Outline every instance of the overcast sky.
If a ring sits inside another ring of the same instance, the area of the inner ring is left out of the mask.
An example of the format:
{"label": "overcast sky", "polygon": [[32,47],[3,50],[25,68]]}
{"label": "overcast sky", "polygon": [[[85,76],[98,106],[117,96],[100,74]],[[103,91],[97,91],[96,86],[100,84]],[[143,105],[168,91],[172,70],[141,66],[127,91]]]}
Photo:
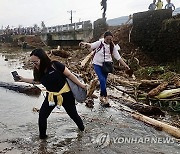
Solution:
{"label": "overcast sky", "polygon": [[[70,13],[67,12],[73,9],[73,22],[76,22],[85,20],[89,20],[93,21],[97,19],[102,17],[102,12],[100,4],[101,0],[0,0],[0,26],[5,26],[10,25],[10,27],[17,27],[18,25],[27,26],[32,26],[37,23],[40,27],[41,21],[44,21],[46,26],[51,26],[65,24],[70,23]],[[144,11],[146,11],[148,7],[152,0],[107,0],[107,19],[116,18],[122,16],[126,16],[133,13]],[[172,0],[176,7],[180,7],[180,0]],[[167,0],[162,0],[165,6]]]}

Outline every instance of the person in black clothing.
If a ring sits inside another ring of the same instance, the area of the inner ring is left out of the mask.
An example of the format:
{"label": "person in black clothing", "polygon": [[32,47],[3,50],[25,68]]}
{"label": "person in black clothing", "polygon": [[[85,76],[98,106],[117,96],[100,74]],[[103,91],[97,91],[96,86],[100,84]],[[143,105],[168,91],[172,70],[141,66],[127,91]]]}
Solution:
{"label": "person in black clothing", "polygon": [[104,9],[102,17],[105,18],[106,14],[107,6],[107,0],[102,0],[101,3],[102,9],[100,10]]}
{"label": "person in black clothing", "polygon": [[[49,98],[50,93],[47,92],[55,92],[57,93],[63,89],[67,83],[66,82],[66,76],[78,85],[83,88],[86,89],[86,85],[81,83],[69,70],[66,66],[61,63],[57,61],[51,61],[49,57],[47,55],[44,50],[40,49],[35,49],[31,52],[30,56],[30,60],[31,62],[34,66],[33,75],[34,73],[34,79],[30,79],[19,76],[20,78],[20,82],[24,82],[28,83],[37,84],[41,83],[46,89],[47,91],[45,99],[40,109],[39,116],[39,122],[38,120],[39,128],[39,135],[40,139],[44,139],[47,138],[46,132],[47,126],[47,119],[52,111],[58,103],[58,96],[53,95],[54,103],[54,104],[48,100]],[[84,127],[82,119],[80,117],[77,112],[75,104],[75,99],[72,93],[69,88],[68,93],[67,91],[61,94],[61,95],[63,99],[62,105],[65,109],[67,113],[76,124],[80,130],[80,131],[84,131]]]}

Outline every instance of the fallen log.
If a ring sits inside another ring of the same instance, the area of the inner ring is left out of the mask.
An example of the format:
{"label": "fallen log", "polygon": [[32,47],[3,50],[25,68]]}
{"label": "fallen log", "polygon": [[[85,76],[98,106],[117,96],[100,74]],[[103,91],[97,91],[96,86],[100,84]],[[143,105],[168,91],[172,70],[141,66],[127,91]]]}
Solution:
{"label": "fallen log", "polygon": [[147,89],[147,87],[152,89],[153,88],[157,87],[158,86],[164,81],[162,80],[148,80],[134,81],[130,81],[126,79],[124,79],[118,76],[113,74],[109,74],[108,79],[109,80],[112,82],[116,82],[124,86],[131,86],[138,87],[139,89],[143,88]]}
{"label": "fallen log", "polygon": [[157,115],[165,116],[165,113],[159,108],[154,106],[150,106],[139,102],[133,102],[121,101],[119,102],[129,107],[134,110],[138,111],[140,113],[148,116]]}
{"label": "fallen log", "polygon": [[157,87],[159,85],[164,81],[162,80],[141,80],[141,84],[138,86],[143,87]]}
{"label": "fallen log", "polygon": [[180,97],[175,97],[177,98],[169,98],[161,99],[153,98],[149,98],[149,100],[156,101],[180,101]]}
{"label": "fallen log", "polygon": [[23,85],[19,85],[11,83],[0,82],[0,87],[6,88],[7,89],[12,90],[16,92],[23,93],[27,95],[34,96],[40,96],[41,92],[41,91],[38,87],[34,86],[29,86],[31,85],[27,86]]}
{"label": "fallen log", "polygon": [[180,129],[170,125],[163,122],[161,122],[152,118],[145,116],[141,114],[135,113],[131,114],[132,116],[132,117],[136,119],[144,122],[155,127],[155,128],[159,128],[157,129],[164,131],[178,139],[180,139]]}
{"label": "fallen log", "polygon": [[164,82],[162,83],[158,86],[150,91],[148,94],[149,97],[153,97],[157,95],[164,90],[166,90],[164,89],[168,86],[168,82]]}
{"label": "fallen log", "polygon": [[165,116],[165,113],[159,108],[154,106],[150,106],[136,101],[137,100],[127,98],[130,97],[127,93],[125,94],[129,97],[126,98],[126,96],[124,96],[117,88],[113,90],[114,92],[115,93],[111,93],[110,96],[111,97],[113,97],[119,101],[119,103],[129,107],[130,108],[139,112],[140,113],[141,113],[145,115],[151,116],[152,115],[158,115]]}
{"label": "fallen log", "polygon": [[134,86],[136,87],[139,86],[140,83],[135,81],[132,81],[124,80],[116,75],[110,74],[109,73],[108,80],[109,80],[114,83],[116,82],[124,86],[131,86],[129,87]]}
{"label": "fallen log", "polygon": [[146,116],[134,111],[134,110],[124,107],[126,106],[120,105],[120,108],[118,108],[114,106],[114,108],[116,108],[122,111],[125,111],[131,114],[131,116],[135,119],[143,122],[148,124],[161,131],[164,131],[169,134],[178,139],[180,139],[180,129],[178,128],[165,123],[154,119]]}

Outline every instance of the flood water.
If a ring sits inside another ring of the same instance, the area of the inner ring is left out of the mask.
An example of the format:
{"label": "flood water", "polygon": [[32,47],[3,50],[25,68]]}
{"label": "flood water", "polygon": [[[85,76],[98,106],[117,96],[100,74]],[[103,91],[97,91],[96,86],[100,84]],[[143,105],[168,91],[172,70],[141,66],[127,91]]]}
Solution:
{"label": "flood water", "polygon": [[[48,126],[47,131],[48,137],[45,141],[38,138],[38,113],[35,113],[31,110],[35,107],[39,109],[44,98],[43,94],[39,97],[27,96],[27,95],[2,88],[0,88],[0,153],[7,154],[59,154],[63,153],[68,154],[97,154],[101,153],[104,154],[152,154],[180,154],[180,143],[176,141],[173,137],[162,131],[157,131],[152,127],[145,124],[132,118],[130,114],[124,111],[119,110],[119,101],[111,101],[112,108],[104,108],[100,106],[98,100],[95,100],[95,107],[92,109],[87,108],[84,104],[78,104],[77,109],[85,124],[85,132],[79,132],[76,125],[68,116],[63,108],[58,109],[56,108],[50,116],[48,120]],[[32,70],[24,70],[22,61],[28,58],[29,52],[15,49],[1,48],[0,51],[0,82],[7,82],[9,83],[14,82],[11,75],[11,71],[17,70],[20,75],[31,78],[32,76]],[[25,83],[16,83],[20,85]]]}

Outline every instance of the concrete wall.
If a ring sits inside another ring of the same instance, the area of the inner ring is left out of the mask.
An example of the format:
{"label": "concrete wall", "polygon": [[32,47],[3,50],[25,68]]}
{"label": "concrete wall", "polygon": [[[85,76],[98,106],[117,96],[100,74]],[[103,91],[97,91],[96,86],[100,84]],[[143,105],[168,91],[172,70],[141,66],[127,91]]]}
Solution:
{"label": "concrete wall", "polygon": [[152,50],[153,52],[158,53],[155,55],[159,57],[155,59],[158,59],[163,62],[169,61],[174,62],[178,62],[180,65],[180,18],[175,19],[171,18],[173,19],[168,19],[163,21],[162,26],[162,27],[154,44]]}
{"label": "concrete wall", "polygon": [[133,28],[131,36],[132,41],[136,44],[143,49],[143,51],[154,58],[157,62],[164,63],[175,60],[175,59],[179,58],[180,40],[180,20],[178,19],[172,19],[172,14],[171,10],[158,10],[154,11],[150,11],[137,13],[133,15]]}
{"label": "concrete wall", "polygon": [[139,46],[143,48],[150,48],[150,46],[149,45],[153,43],[156,39],[160,30],[161,30],[162,24],[162,23],[164,20],[172,17],[172,12],[169,10],[157,10],[155,11],[149,11],[137,13],[133,14],[133,23],[132,38],[133,42],[137,44]]}

